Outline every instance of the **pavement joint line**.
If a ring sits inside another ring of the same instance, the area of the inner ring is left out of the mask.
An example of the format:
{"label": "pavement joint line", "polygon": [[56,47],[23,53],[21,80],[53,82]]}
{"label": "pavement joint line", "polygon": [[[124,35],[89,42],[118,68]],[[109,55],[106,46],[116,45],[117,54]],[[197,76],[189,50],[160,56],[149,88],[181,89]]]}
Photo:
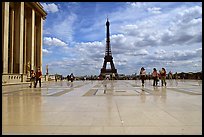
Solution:
{"label": "pavement joint line", "polygon": [[170,90],[181,93],[192,95],[202,95],[202,93],[189,92],[188,90],[183,90],[176,88],[169,88]]}
{"label": "pavement joint line", "polygon": [[59,90],[61,91],[56,91],[45,95],[51,96],[49,95],[55,95],[53,94],[59,93],[65,90]]}
{"label": "pavement joint line", "polygon": [[97,88],[93,95],[97,95],[95,94],[99,91],[98,90]]}
{"label": "pavement joint line", "polygon": [[124,123],[124,122],[121,117],[120,113],[117,102],[116,100],[115,102],[119,116],[122,126],[125,126],[123,125]]}
{"label": "pavement joint line", "polygon": [[141,93],[139,91],[135,90],[137,93]]}
{"label": "pavement joint line", "polygon": [[65,90],[52,94],[47,96],[60,96],[69,92],[73,90],[74,89],[67,89],[69,90]]}

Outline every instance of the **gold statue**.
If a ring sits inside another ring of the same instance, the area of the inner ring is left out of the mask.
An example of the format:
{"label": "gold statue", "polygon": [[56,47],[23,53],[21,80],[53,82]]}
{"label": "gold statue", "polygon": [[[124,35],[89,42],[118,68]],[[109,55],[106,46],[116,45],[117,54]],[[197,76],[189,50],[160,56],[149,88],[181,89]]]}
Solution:
{"label": "gold statue", "polygon": [[30,65],[30,61],[28,61],[27,66],[27,72],[28,78],[30,75],[30,68],[31,70]]}

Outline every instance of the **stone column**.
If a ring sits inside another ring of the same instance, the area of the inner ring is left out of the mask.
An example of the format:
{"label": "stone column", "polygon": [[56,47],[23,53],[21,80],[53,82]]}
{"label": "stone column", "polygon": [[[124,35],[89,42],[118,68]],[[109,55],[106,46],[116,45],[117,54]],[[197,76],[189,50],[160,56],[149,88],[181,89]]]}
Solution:
{"label": "stone column", "polygon": [[39,28],[40,26],[39,32],[40,30],[39,35],[40,38],[39,39],[39,62],[41,69],[42,72],[42,52],[43,38],[43,20],[41,16],[40,18],[40,23]]}
{"label": "stone column", "polygon": [[30,35],[31,39],[31,42],[30,40],[31,44],[31,69],[34,70],[34,61],[35,55],[34,51],[35,39],[34,40],[35,36],[35,10],[33,9],[31,9],[31,37]]}
{"label": "stone column", "polygon": [[20,37],[19,35],[20,40],[19,45],[20,43],[20,53],[19,68],[19,73],[22,74],[23,74],[23,41],[24,43],[23,39],[24,35],[23,36],[24,32],[23,34],[24,30],[24,2],[20,2],[20,9],[19,7],[20,13]]}
{"label": "stone column", "polygon": [[23,47],[24,45],[23,50],[23,74],[26,74],[27,72],[27,60],[26,55],[27,57],[26,53],[27,47],[27,36],[26,38],[27,34],[27,19],[25,16],[24,21],[24,42]]}
{"label": "stone column", "polygon": [[34,68],[34,55],[35,57],[34,50],[34,43],[35,45],[34,41],[35,25],[35,11],[33,9],[29,8],[27,8],[27,13],[26,11],[27,17],[27,50],[26,52],[27,56],[26,54],[27,58],[27,65],[31,64],[30,65],[30,70],[33,70]]}
{"label": "stone column", "polygon": [[[33,66],[36,71],[37,68],[37,37],[36,39],[37,35],[36,31],[37,32],[36,28],[37,28],[35,23],[34,28],[34,49],[33,47],[34,51],[33,54],[34,52],[34,61],[33,59],[34,63]],[[35,21],[36,23],[36,18]]]}
{"label": "stone column", "polygon": [[24,2],[20,2],[16,5],[15,10],[15,39],[14,37],[15,41],[15,49],[14,62],[15,66],[14,67],[15,73],[23,74],[23,41],[24,43],[23,39],[24,33],[23,34],[24,26]]}
{"label": "stone column", "polygon": [[9,61],[10,65],[10,72],[12,75],[13,71],[13,55],[14,49],[13,51],[14,45],[14,9],[11,9],[10,16],[10,31],[9,29],[10,33],[10,51],[9,55],[10,53],[10,59]]}
{"label": "stone column", "polygon": [[42,17],[38,16],[37,17],[37,25],[36,23],[37,30],[36,35],[37,39],[36,44],[37,60],[37,64],[36,62],[37,67],[40,67],[41,69],[42,72],[42,41],[43,43],[42,39],[43,35],[42,37],[43,33],[42,35],[43,29],[43,21]]}
{"label": "stone column", "polygon": [[2,12],[3,10],[2,15],[2,53],[3,51],[2,55],[4,56],[2,56],[3,66],[3,74],[7,74],[8,72],[8,44],[9,28],[9,2],[2,2]]}

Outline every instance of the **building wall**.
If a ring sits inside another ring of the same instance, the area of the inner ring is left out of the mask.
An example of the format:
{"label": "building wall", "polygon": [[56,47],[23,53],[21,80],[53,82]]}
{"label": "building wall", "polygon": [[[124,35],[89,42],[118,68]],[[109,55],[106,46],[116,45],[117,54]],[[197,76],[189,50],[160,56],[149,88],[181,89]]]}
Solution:
{"label": "building wall", "polygon": [[30,70],[36,70],[39,66],[42,71],[42,41],[43,21],[47,14],[43,9],[39,2],[2,2],[2,83],[19,82],[25,82],[29,78]]}

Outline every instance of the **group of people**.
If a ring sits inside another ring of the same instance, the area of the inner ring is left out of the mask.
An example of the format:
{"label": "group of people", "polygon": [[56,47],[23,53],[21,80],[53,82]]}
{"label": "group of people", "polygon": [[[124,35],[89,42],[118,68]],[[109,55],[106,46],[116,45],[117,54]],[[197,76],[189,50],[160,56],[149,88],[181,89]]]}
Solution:
{"label": "group of people", "polygon": [[69,82],[69,79],[72,83],[73,82],[75,78],[72,72],[70,75],[67,75],[67,79]]}
{"label": "group of people", "polygon": [[30,81],[31,82],[29,87],[31,88],[33,84],[34,87],[35,89],[39,80],[39,87],[41,87],[41,84],[42,72],[39,66],[37,70],[36,72],[36,74],[34,70],[31,70]]}
{"label": "group of people", "polygon": [[[158,84],[159,79],[161,79],[161,86],[165,86],[164,85],[166,86],[167,82],[166,84],[166,72],[165,68],[161,68],[163,69],[159,70],[159,73],[158,73],[156,68],[153,68],[152,76],[153,80],[153,86],[157,86]],[[143,66],[140,71],[140,78],[142,82],[142,86],[144,86],[144,82],[146,78],[146,71]]]}

